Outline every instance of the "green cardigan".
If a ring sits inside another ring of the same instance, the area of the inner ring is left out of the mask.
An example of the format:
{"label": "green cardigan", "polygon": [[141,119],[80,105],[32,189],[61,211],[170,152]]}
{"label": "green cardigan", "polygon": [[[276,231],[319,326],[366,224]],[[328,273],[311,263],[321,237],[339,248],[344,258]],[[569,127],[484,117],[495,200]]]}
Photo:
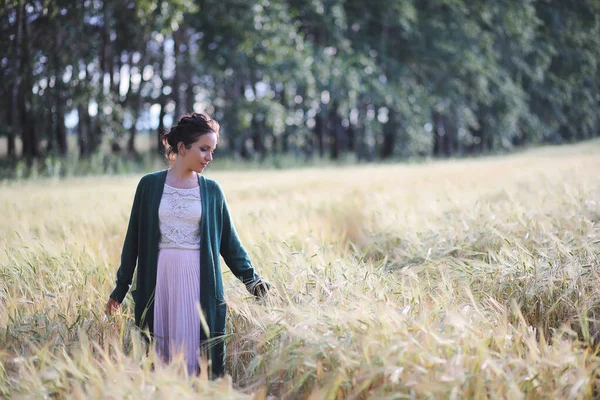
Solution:
{"label": "green cardigan", "polygon": [[[224,375],[226,310],[220,266],[219,253],[230,269],[248,288],[260,280],[253,267],[247,253],[240,242],[229,213],[224,195],[221,188],[217,182],[198,175],[202,207],[202,215],[200,225],[200,301],[208,328],[201,329],[201,342],[211,361],[212,376]],[[146,175],[140,180],[135,195],[121,257],[121,264],[117,272],[116,287],[110,297],[119,303],[123,301],[132,283],[133,275],[137,263],[137,278],[136,289],[132,293],[135,304],[135,323],[139,327],[153,333],[154,305],[154,295],[157,273],[158,245],[160,237],[158,211],[168,171],[164,170]]]}

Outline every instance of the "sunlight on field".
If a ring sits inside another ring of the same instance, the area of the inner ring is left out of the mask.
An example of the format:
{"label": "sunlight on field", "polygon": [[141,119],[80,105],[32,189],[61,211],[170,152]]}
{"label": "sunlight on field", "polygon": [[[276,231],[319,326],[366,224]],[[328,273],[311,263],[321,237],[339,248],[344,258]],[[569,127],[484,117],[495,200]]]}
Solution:
{"label": "sunlight on field", "polygon": [[206,173],[223,185],[239,232],[260,274],[274,284],[273,296],[265,303],[256,303],[225,267],[226,295],[229,307],[228,379],[210,383],[205,377],[183,377],[180,364],[152,367],[154,354],[146,355],[132,325],[131,310],[109,320],[102,309],[112,288],[135,186],[139,177],[103,177],[4,184],[0,189],[0,370],[0,398],[26,395],[86,398],[195,398],[199,395],[218,398],[346,398],[355,396],[379,398],[590,398],[595,395],[600,361],[596,351],[600,297],[600,211],[600,148],[597,143],[537,150],[505,157],[408,165],[379,165],[282,171]]}

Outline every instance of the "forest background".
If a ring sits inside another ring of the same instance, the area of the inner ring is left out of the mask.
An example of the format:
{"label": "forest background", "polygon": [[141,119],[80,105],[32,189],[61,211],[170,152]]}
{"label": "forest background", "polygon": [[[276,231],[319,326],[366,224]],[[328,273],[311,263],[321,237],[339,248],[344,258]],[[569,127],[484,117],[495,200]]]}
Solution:
{"label": "forest background", "polygon": [[34,174],[63,175],[152,169],[160,156],[159,135],[185,112],[208,112],[223,125],[218,157],[278,166],[296,165],[317,160],[360,161],[455,156],[513,150],[523,145],[571,142],[600,135],[600,3],[594,0],[535,0],[519,1],[409,0],[387,1],[336,0],[286,1],[200,0],[84,0],[37,1],[7,0],[0,9],[0,156],[3,177],[25,177]]}

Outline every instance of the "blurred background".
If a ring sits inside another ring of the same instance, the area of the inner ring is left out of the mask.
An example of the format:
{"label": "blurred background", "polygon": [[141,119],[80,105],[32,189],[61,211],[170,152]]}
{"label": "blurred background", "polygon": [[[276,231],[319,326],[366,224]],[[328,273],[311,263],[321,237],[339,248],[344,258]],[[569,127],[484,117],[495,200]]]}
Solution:
{"label": "blurred background", "polygon": [[395,160],[417,157],[443,157],[509,151],[524,145],[570,142],[600,136],[600,3],[596,0],[385,0],[168,0],[42,0],[38,1],[4,0],[0,15],[0,178],[36,174],[60,175],[150,168],[161,157],[158,136],[185,112],[207,112],[222,125],[219,158],[278,166],[322,160],[345,162]]}

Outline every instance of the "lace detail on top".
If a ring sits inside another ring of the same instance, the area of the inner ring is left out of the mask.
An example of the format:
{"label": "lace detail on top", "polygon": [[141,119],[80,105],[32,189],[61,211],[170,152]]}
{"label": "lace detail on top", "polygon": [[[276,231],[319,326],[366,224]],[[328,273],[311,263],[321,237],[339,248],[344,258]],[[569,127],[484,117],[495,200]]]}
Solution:
{"label": "lace detail on top", "polygon": [[159,224],[160,234],[159,249],[167,248],[200,249],[200,224],[202,213],[202,208],[199,187],[187,189],[176,188],[165,184],[159,208]]}

